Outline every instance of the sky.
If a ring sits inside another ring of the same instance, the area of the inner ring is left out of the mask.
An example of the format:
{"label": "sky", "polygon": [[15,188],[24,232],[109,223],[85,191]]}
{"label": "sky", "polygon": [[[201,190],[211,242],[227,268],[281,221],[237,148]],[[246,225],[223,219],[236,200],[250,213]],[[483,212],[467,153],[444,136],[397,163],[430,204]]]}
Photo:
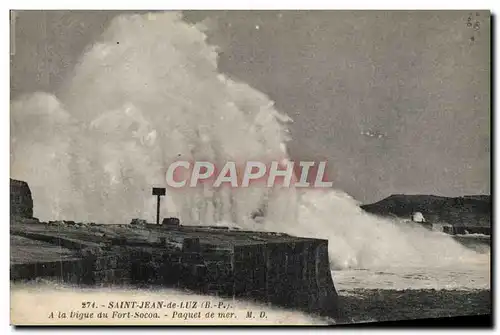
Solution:
{"label": "sky", "polygon": [[[231,77],[245,82],[268,95],[276,104],[276,108],[292,117],[290,152],[292,159],[328,159],[330,177],[336,188],[342,189],[361,202],[373,202],[395,193],[455,196],[467,194],[490,194],[490,29],[488,12],[434,11],[430,12],[336,11],[269,11],[233,12],[197,11],[184,13],[185,20],[194,23],[202,22],[207,28],[208,42],[220,47],[219,69]],[[58,11],[54,12],[18,12],[11,36],[11,100],[25,93],[41,91],[57,94],[63,89],[64,78],[70,73],[82,52],[98,38],[112,19],[123,12]]]}

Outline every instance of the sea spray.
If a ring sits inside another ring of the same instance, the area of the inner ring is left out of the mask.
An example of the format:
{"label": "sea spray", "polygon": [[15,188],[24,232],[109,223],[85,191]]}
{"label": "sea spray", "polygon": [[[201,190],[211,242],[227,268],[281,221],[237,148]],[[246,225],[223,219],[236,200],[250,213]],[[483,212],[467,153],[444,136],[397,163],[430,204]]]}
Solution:
{"label": "sea spray", "polygon": [[[27,181],[33,189],[35,215],[42,220],[65,219],[103,223],[127,223],[136,216],[154,222],[154,198],[150,194],[152,186],[164,186],[167,167],[175,160],[197,161],[204,160],[223,165],[226,161],[273,160],[286,158],[287,124],[291,119],[275,110],[273,102],[264,94],[244,83],[236,81],[219,72],[217,66],[217,49],[207,44],[205,34],[197,27],[184,22],[178,13],[118,16],[97,41],[86,50],[57,97],[43,92],[21,97],[11,105],[11,177]],[[462,247],[451,239],[417,227],[403,226],[390,220],[376,218],[362,211],[352,198],[338,190],[303,190],[257,185],[247,188],[229,188],[215,189],[205,185],[194,189],[169,189],[162,210],[163,216],[179,216],[183,224],[229,224],[248,229],[266,230],[329,239],[330,260],[335,268],[353,267],[370,268],[406,265],[438,265],[476,257],[474,253]],[[260,220],[254,220],[254,212],[264,213]]]}

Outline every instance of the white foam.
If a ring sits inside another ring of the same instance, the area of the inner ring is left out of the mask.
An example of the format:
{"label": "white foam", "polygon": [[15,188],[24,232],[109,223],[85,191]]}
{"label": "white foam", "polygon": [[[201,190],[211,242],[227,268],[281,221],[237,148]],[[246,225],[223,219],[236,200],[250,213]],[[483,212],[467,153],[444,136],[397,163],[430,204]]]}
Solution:
{"label": "white foam", "polygon": [[[82,289],[46,281],[38,284],[11,284],[11,319],[14,324],[31,325],[35,324],[80,325],[225,325],[327,325],[326,319],[256,303],[216,297],[198,295],[171,289],[143,289],[139,290],[124,287],[108,288],[96,288]],[[144,309],[136,308],[110,308],[109,302],[118,304],[125,301],[134,301],[139,303],[143,301],[154,302],[160,301],[165,303],[165,307]],[[113,318],[113,312],[128,313],[156,313],[157,317],[135,318],[131,317]],[[197,303],[196,308],[188,309],[179,307],[181,302],[185,305],[187,301],[194,307],[193,301]],[[95,302],[94,308],[82,308],[82,302]],[[87,318],[70,317],[70,312],[77,312],[81,315],[85,314]],[[219,317],[219,312],[225,314],[234,313],[231,318]],[[107,313],[108,318],[97,318],[100,312]],[[65,319],[58,318],[58,312],[63,312],[67,315]],[[205,316],[207,312],[213,312],[216,317],[210,318]],[[202,307],[207,301],[211,303],[213,307],[206,308]],[[175,303],[178,307],[166,307],[168,303]],[[247,317],[247,311],[252,312],[252,318]],[[51,312],[55,314],[55,318],[48,318]],[[29,313],[26,313],[26,306],[30,306]],[[95,314],[90,319],[90,313]],[[220,308],[219,303],[224,304]]]}

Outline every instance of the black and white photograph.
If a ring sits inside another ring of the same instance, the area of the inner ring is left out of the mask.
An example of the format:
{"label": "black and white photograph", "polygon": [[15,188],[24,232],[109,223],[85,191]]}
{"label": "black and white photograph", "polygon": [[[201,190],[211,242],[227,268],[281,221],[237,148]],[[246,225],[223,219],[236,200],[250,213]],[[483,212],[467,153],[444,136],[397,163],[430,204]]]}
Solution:
{"label": "black and white photograph", "polygon": [[15,326],[43,325],[226,326],[329,326],[394,325],[431,326],[438,323],[492,326],[491,248],[492,208],[492,12],[486,10],[11,10],[10,14],[10,197],[10,323]]}

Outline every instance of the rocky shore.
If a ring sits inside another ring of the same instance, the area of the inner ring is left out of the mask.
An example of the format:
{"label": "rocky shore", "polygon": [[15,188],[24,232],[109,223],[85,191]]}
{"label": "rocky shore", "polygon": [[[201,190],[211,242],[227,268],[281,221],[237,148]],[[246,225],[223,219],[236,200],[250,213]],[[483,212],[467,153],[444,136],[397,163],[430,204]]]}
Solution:
{"label": "rocky shore", "polygon": [[353,323],[366,322],[377,322],[418,319],[490,314],[492,313],[492,306],[490,290],[436,290],[432,289],[424,290],[365,290],[361,289],[353,291],[339,291],[339,301],[345,318]]}

